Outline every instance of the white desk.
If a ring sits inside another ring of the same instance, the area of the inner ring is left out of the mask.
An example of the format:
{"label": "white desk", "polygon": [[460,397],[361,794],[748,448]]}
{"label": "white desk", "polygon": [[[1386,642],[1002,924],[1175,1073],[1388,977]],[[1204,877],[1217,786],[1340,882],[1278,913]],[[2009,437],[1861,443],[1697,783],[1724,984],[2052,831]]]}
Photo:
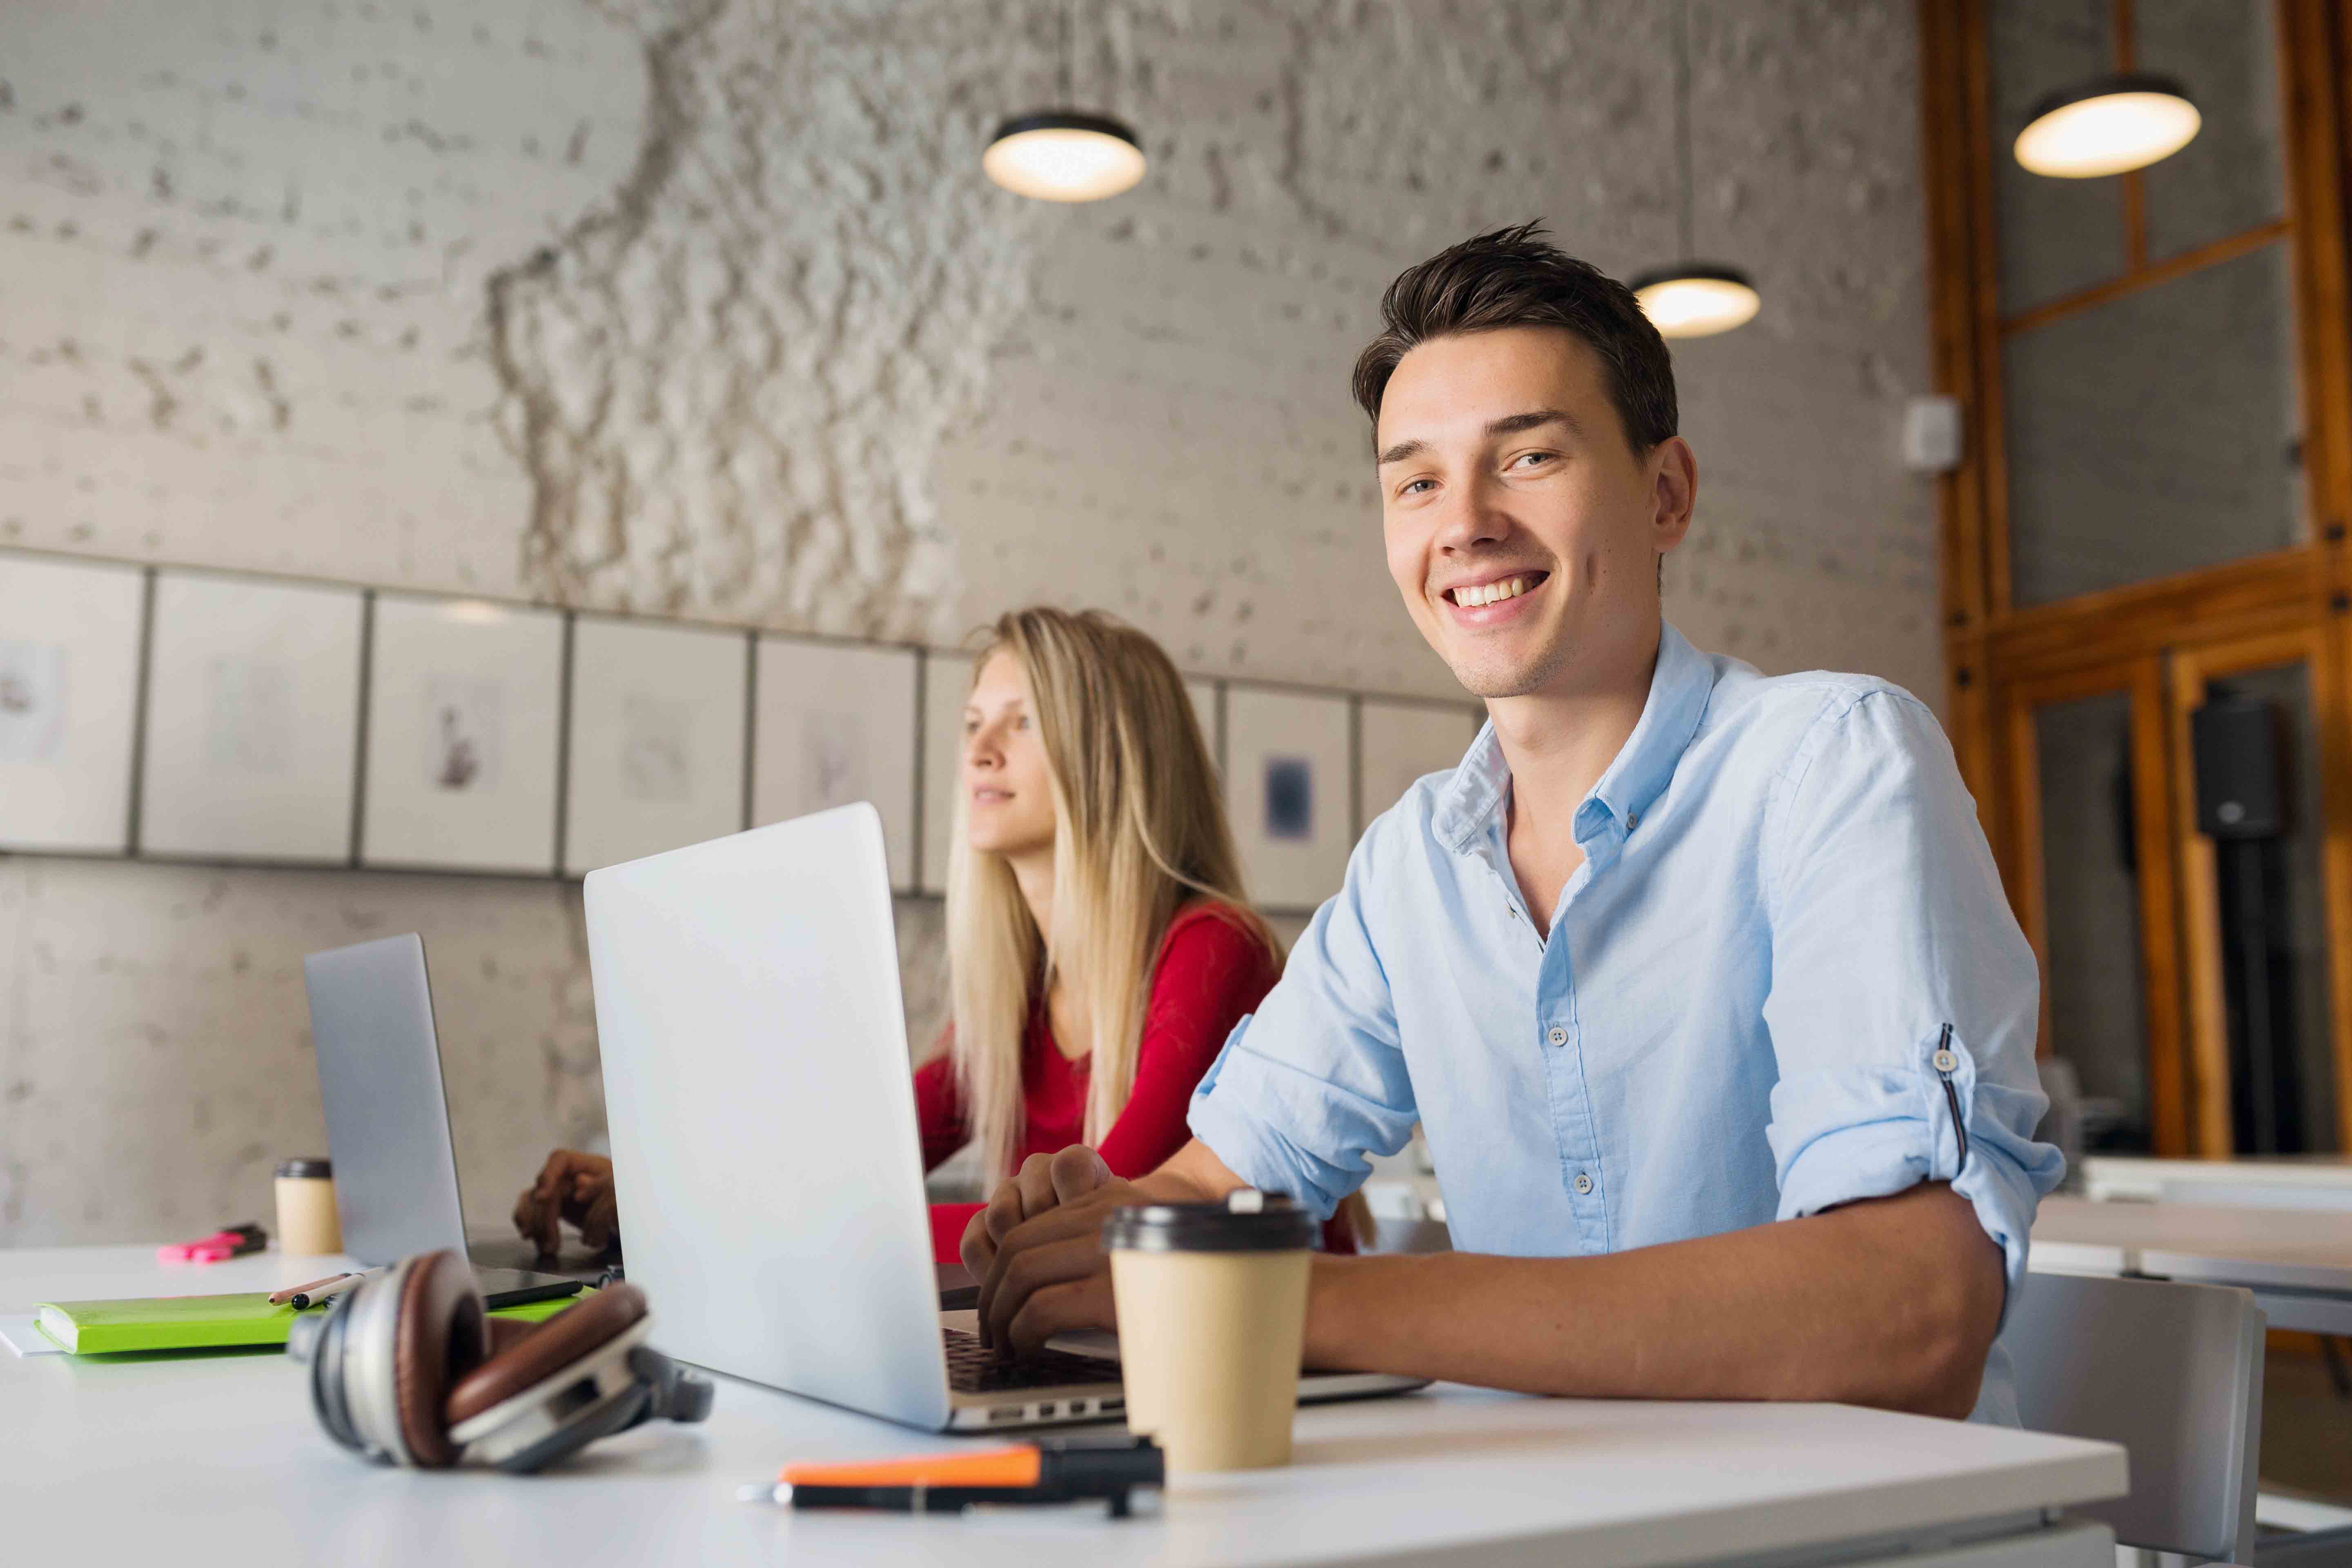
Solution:
{"label": "white desk", "polygon": [[2321,1209],[2230,1208],[2178,1203],[2105,1202],[2054,1196],[2042,1200],[2032,1235],[2028,1265],[2038,1271],[2107,1275],[2134,1274],[2198,1282],[2244,1286],[2253,1290],[2274,1328],[2352,1335],[2352,1213]]}
{"label": "white desk", "polygon": [[2083,1161],[2084,1187],[2088,1197],[2105,1202],[2120,1199],[2235,1208],[2269,1208],[2352,1212],[2352,1161],[2338,1155],[2306,1155],[2204,1160],[2091,1154]]}
{"label": "white desk", "polygon": [[[847,1458],[939,1449],[950,1441],[724,1379],[709,1424],[640,1429],[546,1477],[404,1472],[370,1467],[328,1443],[309,1413],[301,1367],[278,1355],[241,1353],[112,1363],[53,1355],[16,1359],[0,1349],[0,1487],[9,1561],[226,1563],[904,1563],[954,1562],[960,1568],[1340,1563],[1577,1563],[1582,1568],[1648,1568],[1694,1563],[1857,1564],[1903,1555],[1903,1568],[2113,1568],[2112,1538],[2105,1527],[2055,1518],[2055,1510],[2122,1493],[2125,1457],[2106,1445],[1828,1405],[1722,1405],[1538,1400],[1463,1389],[1302,1412],[1293,1468],[1177,1484],[1157,1516],[1123,1522],[1063,1516],[972,1518],[788,1513],[734,1496],[788,1458]],[[40,1300],[268,1288],[317,1272],[317,1261],[261,1255],[203,1269],[162,1269],[145,1247],[0,1251],[0,1312],[23,1311]]]}

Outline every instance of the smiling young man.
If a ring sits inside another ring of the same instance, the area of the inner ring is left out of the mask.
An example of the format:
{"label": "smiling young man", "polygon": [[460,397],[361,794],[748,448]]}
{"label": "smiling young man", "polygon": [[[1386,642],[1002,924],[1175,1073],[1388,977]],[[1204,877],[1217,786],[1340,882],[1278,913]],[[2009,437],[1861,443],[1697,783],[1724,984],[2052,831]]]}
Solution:
{"label": "smiling young man", "polygon": [[1832,1400],[2013,1421],[2014,1400],[1994,1336],[2059,1155],[2031,1138],[2043,1107],[2032,1063],[2038,981],[1941,731],[1916,699],[1876,679],[1819,673],[1774,678],[1695,648],[1662,619],[1658,564],[1689,528],[1697,482],[1664,343],[1625,288],[1550,246],[1535,224],[1470,239],[1398,277],[1353,386],[1373,426],[1388,564],[1413,622],[1491,718],[1456,770],[1422,781],[1371,826],[1257,1013],[1236,1027],[1192,1105],[1192,1142],[1151,1176],[1119,1183],[1083,1147],[1031,1161],[966,1233],[965,1258],[983,1276],[982,1331],[1018,1352],[1065,1329],[1113,1322],[1099,1226],[1118,1204],[1211,1199],[1243,1184],[1288,1192],[1324,1215],[1421,1122],[1446,1198],[1454,1254],[1317,1259],[1307,1325],[1309,1362],[1562,1394]]}

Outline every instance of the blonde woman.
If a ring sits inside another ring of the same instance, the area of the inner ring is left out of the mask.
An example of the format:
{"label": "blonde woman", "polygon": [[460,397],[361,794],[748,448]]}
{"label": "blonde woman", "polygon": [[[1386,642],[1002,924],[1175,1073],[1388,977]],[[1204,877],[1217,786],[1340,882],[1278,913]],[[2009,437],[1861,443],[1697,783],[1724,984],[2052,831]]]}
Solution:
{"label": "blonde woman", "polygon": [[[1232,1029],[1279,976],[1279,947],[1245,902],[1218,784],[1181,679],[1152,640],[1106,615],[1034,608],[1003,616],[977,664],[964,714],[965,741],[948,894],[951,1011],[945,1052],[917,1073],[916,1086],[927,1164],[976,1141],[988,1189],[1033,1156],[1082,1142],[1095,1146],[1111,1171],[1147,1170],[1186,1142],[1189,1099]],[[963,1217],[935,1210],[941,1257],[952,1258]]]}
{"label": "blonde woman", "polygon": [[[1009,613],[993,625],[967,697],[947,904],[951,1018],[940,1051],[914,1075],[926,1168],[976,1141],[990,1189],[1029,1157],[1087,1142],[1122,1178],[1146,1174],[1186,1143],[1189,1099],[1234,1026],[1274,984],[1283,962],[1278,943],[1247,904],[1210,755],[1180,676],[1154,641],[1107,614],[1037,607]],[[561,1218],[578,1225],[591,1248],[605,1246],[616,1229],[609,1160],[560,1150],[516,1207],[517,1228],[553,1254]],[[948,1262],[976,1205],[934,1207],[935,1250]]]}

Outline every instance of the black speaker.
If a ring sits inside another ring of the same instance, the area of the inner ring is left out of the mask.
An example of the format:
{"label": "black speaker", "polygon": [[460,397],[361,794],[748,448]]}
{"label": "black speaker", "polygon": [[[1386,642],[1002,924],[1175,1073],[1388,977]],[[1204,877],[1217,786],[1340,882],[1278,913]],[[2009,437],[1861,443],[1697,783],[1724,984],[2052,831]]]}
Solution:
{"label": "black speaker", "polygon": [[2287,831],[2287,811],[2282,785],[2283,730],[2277,707],[2269,701],[2221,696],[2203,703],[2190,714],[2198,830],[2216,839],[2273,838]]}

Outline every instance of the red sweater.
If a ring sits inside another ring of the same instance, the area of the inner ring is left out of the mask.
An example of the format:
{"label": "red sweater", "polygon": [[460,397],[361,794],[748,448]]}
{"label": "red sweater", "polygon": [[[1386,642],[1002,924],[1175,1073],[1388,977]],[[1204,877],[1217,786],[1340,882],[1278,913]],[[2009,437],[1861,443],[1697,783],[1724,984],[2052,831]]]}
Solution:
{"label": "red sweater", "polygon": [[[1096,1147],[1114,1174],[1129,1179],[1149,1173],[1190,1140],[1187,1115],[1191,1097],[1237,1022],[1255,1007],[1278,977],[1280,969],[1261,942],[1222,903],[1202,899],[1179,910],[1163,938],[1140,1036],[1135,1079],[1127,1106]],[[1034,1008],[1023,1053],[1024,1126],[1013,1163],[1084,1142],[1090,1060],[1066,1058],[1054,1040],[1046,1008]],[[971,1136],[950,1059],[943,1053],[916,1072],[915,1086],[925,1167],[932,1168],[963,1147]],[[955,1260],[959,1237],[977,1205],[944,1205],[932,1207],[935,1249],[941,1261]]]}

